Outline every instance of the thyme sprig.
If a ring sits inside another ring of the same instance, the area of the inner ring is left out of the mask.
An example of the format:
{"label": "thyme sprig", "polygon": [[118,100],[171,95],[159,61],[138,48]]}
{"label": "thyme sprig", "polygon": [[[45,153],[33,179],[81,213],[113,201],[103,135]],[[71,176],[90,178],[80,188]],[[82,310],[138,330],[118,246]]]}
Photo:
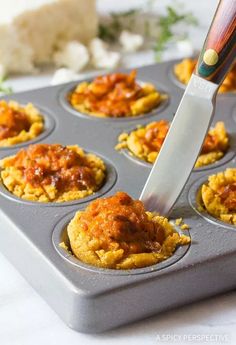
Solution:
{"label": "thyme sprig", "polygon": [[[155,14],[154,7],[157,0],[149,0],[144,8],[135,8],[124,12],[110,13],[109,17],[109,21],[100,23],[99,28],[99,37],[104,40],[110,42],[116,42],[122,30],[127,30],[134,31],[135,27],[139,26],[140,18],[143,22],[143,35],[145,38],[146,44],[153,49],[157,61],[161,60],[163,52],[167,49],[168,43],[180,40],[188,37],[188,33],[184,31],[180,34],[177,35],[174,31],[177,24],[181,23],[185,25],[185,27],[191,25],[197,25],[197,20],[191,12],[184,12],[182,6],[174,1],[172,6],[166,6],[166,13],[162,15]],[[155,27],[154,34],[152,33],[153,26],[153,22]],[[151,14],[152,18],[152,24],[148,15]]]}
{"label": "thyme sprig", "polygon": [[5,83],[7,79],[7,77],[2,77],[4,76],[0,77],[0,93],[7,94],[11,94],[13,91],[11,87],[5,85]]}
{"label": "thyme sprig", "polygon": [[158,37],[154,46],[154,49],[156,60],[160,61],[163,51],[165,50],[168,43],[173,40],[177,40],[181,38],[183,38],[182,39],[187,37],[187,33],[183,32],[180,38],[180,36],[176,36],[173,30],[174,26],[179,23],[181,22],[188,25],[197,25],[197,19],[192,15],[194,14],[190,13],[179,14],[175,8],[170,6],[167,6],[166,11],[167,9],[167,14],[160,17],[159,20],[159,24],[160,30],[159,37]]}

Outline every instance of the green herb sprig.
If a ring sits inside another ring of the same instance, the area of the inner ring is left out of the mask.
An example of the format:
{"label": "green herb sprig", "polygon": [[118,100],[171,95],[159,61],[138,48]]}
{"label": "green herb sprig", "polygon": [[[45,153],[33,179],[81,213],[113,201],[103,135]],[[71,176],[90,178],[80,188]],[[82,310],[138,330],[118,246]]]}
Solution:
{"label": "green herb sprig", "polygon": [[0,93],[7,94],[11,94],[13,91],[11,87],[5,85],[5,81],[7,80],[7,77],[0,77]]}
{"label": "green herb sprig", "polygon": [[[166,14],[160,16],[157,14],[155,19],[154,11],[154,7],[156,3],[156,0],[148,0],[146,4],[143,8],[135,8],[128,11],[115,13],[110,13],[110,20],[106,23],[100,23],[99,28],[99,37],[104,40],[110,42],[116,42],[122,30],[128,30],[133,31],[133,29],[140,19],[141,15],[143,20],[144,35],[147,47],[151,47],[154,51],[156,61],[161,61],[163,53],[171,41],[175,41],[189,37],[186,31],[177,36],[174,32],[174,28],[176,24],[182,23],[186,25],[197,25],[197,20],[192,13],[184,13],[183,9],[180,4],[178,4],[174,0],[172,6],[166,6]],[[156,33],[152,33],[153,23],[155,28],[157,28]],[[149,14],[152,14],[152,24],[150,23]]]}
{"label": "green herb sprig", "polygon": [[[173,31],[174,24],[175,25],[181,22],[182,22],[188,25],[197,25],[197,20],[191,13],[179,14],[174,7],[168,6],[167,5],[166,11],[167,9],[167,14],[162,16],[159,18],[159,22],[160,32],[155,44],[154,47],[155,56],[157,61],[160,61],[162,56],[163,51],[165,50],[167,45],[170,41],[175,39],[176,37]],[[187,35],[185,32],[183,35],[182,33],[182,38],[186,37]]]}

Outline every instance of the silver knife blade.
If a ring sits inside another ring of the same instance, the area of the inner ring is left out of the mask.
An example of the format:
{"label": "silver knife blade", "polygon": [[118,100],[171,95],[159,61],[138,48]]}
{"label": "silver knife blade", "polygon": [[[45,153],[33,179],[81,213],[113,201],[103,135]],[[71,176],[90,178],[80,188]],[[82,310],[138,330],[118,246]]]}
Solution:
{"label": "silver knife blade", "polygon": [[147,210],[153,212],[158,212],[162,215],[167,215],[173,206],[185,185],[197,159],[212,119],[214,111],[215,96],[219,85],[203,79],[193,74],[190,80],[180,103],[162,147],[148,178],[141,194],[140,199],[144,204]]}

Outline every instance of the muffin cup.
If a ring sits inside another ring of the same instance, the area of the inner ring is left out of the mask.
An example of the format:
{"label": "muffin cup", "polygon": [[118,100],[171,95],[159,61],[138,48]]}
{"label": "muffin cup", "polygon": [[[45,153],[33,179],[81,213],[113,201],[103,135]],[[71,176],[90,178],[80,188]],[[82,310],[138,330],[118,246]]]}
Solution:
{"label": "muffin cup", "polygon": [[[65,260],[71,264],[84,269],[87,270],[102,274],[123,275],[135,275],[148,273],[160,270],[174,264],[182,258],[187,252],[191,244],[186,245],[177,247],[176,251],[174,252],[172,256],[161,262],[154,265],[141,268],[129,269],[126,270],[122,269],[112,269],[102,268],[87,264],[79,260],[71,251],[69,239],[67,232],[67,227],[69,223],[76,213],[73,211],[68,214],[61,219],[56,225],[53,231],[52,240],[54,247],[59,255]],[[188,230],[182,230],[173,223],[174,228],[180,235],[182,234],[186,235],[190,237],[190,234]],[[59,245],[64,242],[64,243],[68,248],[68,250]],[[83,210],[81,206],[79,210]]]}

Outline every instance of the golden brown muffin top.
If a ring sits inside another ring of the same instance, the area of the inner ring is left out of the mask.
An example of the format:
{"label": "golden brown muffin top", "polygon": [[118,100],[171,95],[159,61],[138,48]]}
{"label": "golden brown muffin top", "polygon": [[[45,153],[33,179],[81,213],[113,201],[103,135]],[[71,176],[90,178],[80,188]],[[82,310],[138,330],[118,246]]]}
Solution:
{"label": "golden brown muffin top", "polygon": [[102,113],[108,116],[119,117],[125,116],[131,113],[131,106],[132,102],[136,101],[142,94],[142,88],[136,81],[136,76],[137,72],[134,70],[129,73],[131,74],[119,73],[114,73],[103,76],[99,76],[95,78],[83,92],[75,92],[71,95],[75,100],[84,101],[89,103],[90,111]]}
{"label": "golden brown muffin top", "polygon": [[31,125],[30,121],[27,115],[27,114],[20,110],[13,109],[13,108],[9,106],[7,102],[1,99],[0,104],[0,140],[1,140],[16,136],[23,130],[28,131]]}
{"label": "golden brown muffin top", "polygon": [[235,212],[236,208],[236,183],[234,182],[232,183],[230,183],[219,188],[219,189],[218,193],[222,203],[229,209],[229,211]]}
{"label": "golden brown muffin top", "polygon": [[140,143],[146,146],[151,151],[155,151],[159,152],[164,141],[170,126],[167,120],[161,120],[152,123],[149,125],[143,138],[140,137]]}
{"label": "golden brown muffin top", "polygon": [[[167,134],[170,126],[169,122],[165,120],[158,120],[160,121],[156,121],[149,124],[145,127],[145,132],[144,136],[138,136],[138,139],[139,143],[145,146],[150,150],[148,151],[154,151],[159,152]],[[203,154],[215,151],[223,149],[222,148],[222,143],[217,133],[212,133],[208,132],[203,144],[201,151],[201,154]]]}
{"label": "golden brown muffin top", "polygon": [[21,170],[26,181],[35,187],[53,184],[58,190],[66,191],[65,190],[81,189],[80,190],[86,189],[95,183],[91,168],[87,166],[86,158],[81,156],[76,152],[69,148],[58,144],[34,144],[36,145],[31,145],[26,149],[20,150],[13,159],[12,165],[17,169]]}
{"label": "golden brown muffin top", "polygon": [[97,238],[101,241],[104,250],[111,250],[114,246],[114,244],[119,245],[125,252],[130,254],[144,252],[158,252],[165,238],[165,230],[161,225],[148,219],[148,216],[145,211],[143,203],[138,200],[133,200],[129,195],[124,192],[117,192],[114,196],[98,199],[90,203],[88,207],[81,214],[79,221],[79,225],[82,230],[92,238]]}
{"label": "golden brown muffin top", "polygon": [[201,154],[204,154],[209,153],[213,151],[220,150],[222,149],[222,144],[218,135],[216,134],[218,133],[212,134],[208,132],[208,133],[205,139],[201,150]]}

